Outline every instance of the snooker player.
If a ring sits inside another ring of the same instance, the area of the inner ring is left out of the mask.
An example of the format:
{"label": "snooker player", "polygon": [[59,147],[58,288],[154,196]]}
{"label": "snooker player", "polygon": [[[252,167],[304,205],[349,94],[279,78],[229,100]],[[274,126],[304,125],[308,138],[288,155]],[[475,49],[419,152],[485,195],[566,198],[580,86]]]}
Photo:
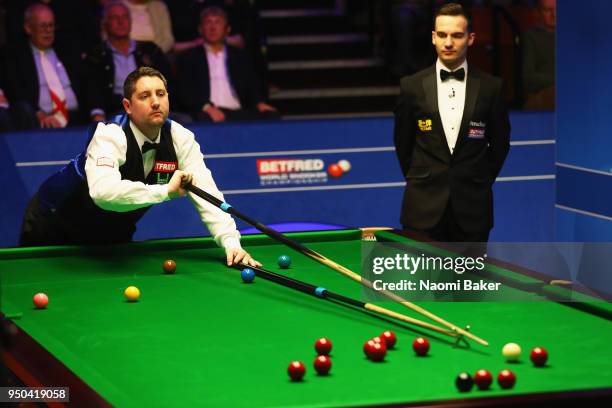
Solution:
{"label": "snooker player", "polygon": [[[23,222],[20,240],[21,246],[74,244],[81,245],[122,243],[131,241],[137,222],[152,205],[183,196],[188,193],[183,186],[191,182],[222,200],[224,200],[204,162],[203,155],[193,133],[177,123],[168,119],[169,103],[166,80],[160,72],[150,67],[141,67],[128,75],[125,81],[123,105],[126,113],[118,119],[118,123],[98,123],[85,151],[71,161],[68,165],[45,181],[27,207]],[[253,266],[261,266],[240,246],[240,235],[232,218],[220,209],[190,193],[190,198],[217,244],[225,249],[228,266],[240,262]]]}

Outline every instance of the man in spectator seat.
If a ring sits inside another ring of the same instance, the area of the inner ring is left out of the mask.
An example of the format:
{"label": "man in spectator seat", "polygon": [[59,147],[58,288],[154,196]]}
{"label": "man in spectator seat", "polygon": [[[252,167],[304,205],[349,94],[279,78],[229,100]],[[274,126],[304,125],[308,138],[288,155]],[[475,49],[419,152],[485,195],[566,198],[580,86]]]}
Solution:
{"label": "man in spectator seat", "polygon": [[278,118],[278,113],[275,108],[265,102],[263,87],[246,52],[226,44],[226,37],[230,31],[227,16],[224,10],[213,6],[204,9],[201,14],[199,29],[204,41],[204,46],[193,48],[179,55],[177,62],[179,97],[184,109],[191,113],[195,120],[221,122],[228,120],[249,120]]}
{"label": "man in spectator seat", "polygon": [[130,32],[132,23],[129,8],[122,1],[111,1],[105,5],[102,17],[102,26],[107,39],[104,43],[98,45],[88,54],[86,59],[88,72],[87,79],[87,101],[92,121],[104,121],[117,112],[122,113],[123,85],[128,74],[138,68],[144,66],[149,66],[158,70],[167,78],[172,79],[170,64],[162,50],[152,42],[136,41],[130,39]]}
{"label": "man in spectator seat", "polygon": [[79,101],[81,85],[80,64],[80,56],[54,50],[55,30],[55,19],[52,10],[44,4],[33,4],[27,8],[24,14],[24,29],[30,41],[20,44],[8,53],[6,71],[6,92],[16,114],[15,121],[18,128],[62,128],[68,125],[78,125],[84,122],[80,109],[82,105]]}

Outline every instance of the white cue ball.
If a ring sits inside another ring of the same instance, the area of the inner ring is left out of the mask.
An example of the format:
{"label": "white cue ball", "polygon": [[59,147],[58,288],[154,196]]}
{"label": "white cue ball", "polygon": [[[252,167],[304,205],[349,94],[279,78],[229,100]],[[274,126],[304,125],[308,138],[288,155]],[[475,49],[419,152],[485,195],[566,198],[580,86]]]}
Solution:
{"label": "white cue ball", "polygon": [[521,349],[519,345],[515,343],[509,343],[504,346],[502,350],[502,354],[506,360],[506,361],[511,362],[515,362],[519,360],[521,353]]}
{"label": "white cue ball", "polygon": [[350,171],[351,167],[351,165],[349,161],[347,160],[341,160],[337,162],[338,166],[344,171],[342,172],[346,172]]}

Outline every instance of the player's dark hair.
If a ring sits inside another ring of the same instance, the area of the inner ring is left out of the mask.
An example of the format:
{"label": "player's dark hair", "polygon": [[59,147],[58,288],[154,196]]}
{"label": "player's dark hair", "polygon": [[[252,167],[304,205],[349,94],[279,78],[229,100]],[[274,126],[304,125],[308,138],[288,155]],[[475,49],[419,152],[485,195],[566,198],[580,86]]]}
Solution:
{"label": "player's dark hair", "polygon": [[438,16],[463,16],[467,21],[467,28],[468,32],[472,32],[472,20],[471,16],[461,4],[455,3],[448,3],[441,6],[436,12],[434,16],[433,26],[435,31],[435,22]]}
{"label": "player's dark hair", "polygon": [[157,70],[153,68],[149,67],[143,66],[131,72],[126,78],[124,82],[123,91],[124,97],[129,100],[135,91],[136,82],[141,78],[146,76],[151,77],[156,77],[160,78],[163,83],[166,91],[168,87],[166,78]]}

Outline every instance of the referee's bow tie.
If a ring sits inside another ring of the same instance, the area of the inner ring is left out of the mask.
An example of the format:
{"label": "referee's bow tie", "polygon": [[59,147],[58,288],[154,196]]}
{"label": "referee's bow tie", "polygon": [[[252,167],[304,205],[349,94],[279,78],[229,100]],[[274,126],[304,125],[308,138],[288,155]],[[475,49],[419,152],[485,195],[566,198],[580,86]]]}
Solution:
{"label": "referee's bow tie", "polygon": [[465,72],[464,67],[460,69],[455,71],[449,71],[442,69],[440,71],[440,77],[442,81],[446,81],[447,79],[452,77],[453,78],[457,79],[459,81],[463,81],[465,78]]}
{"label": "referee's bow tie", "polygon": [[142,147],[142,154],[143,154],[151,150],[156,150],[158,149],[160,145],[159,143],[155,143],[145,142]]}

